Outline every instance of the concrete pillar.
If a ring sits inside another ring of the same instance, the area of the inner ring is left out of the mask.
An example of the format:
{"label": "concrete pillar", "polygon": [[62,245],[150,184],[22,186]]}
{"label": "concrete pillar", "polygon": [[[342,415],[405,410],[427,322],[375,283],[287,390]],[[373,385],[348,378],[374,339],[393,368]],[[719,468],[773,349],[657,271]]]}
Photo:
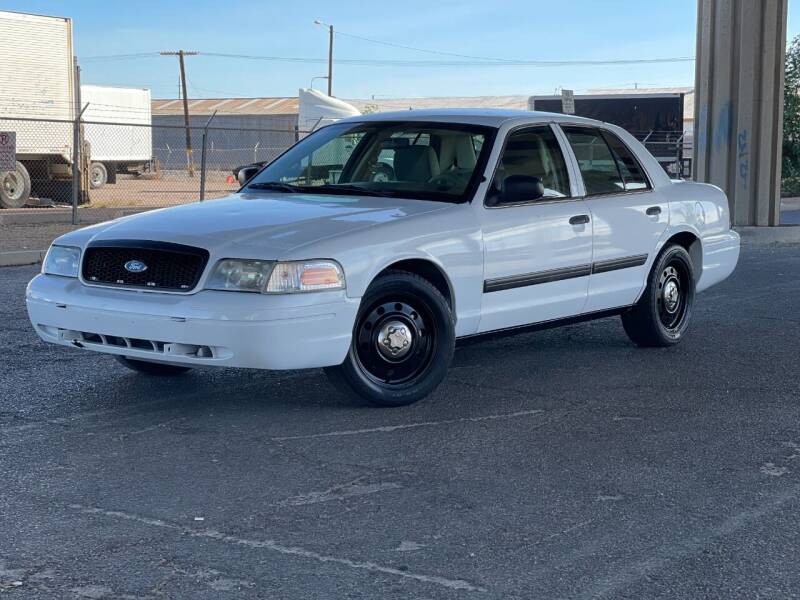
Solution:
{"label": "concrete pillar", "polygon": [[775,226],[780,222],[780,189],[784,70],[787,15],[787,0],[698,0],[695,106],[695,156],[693,172],[696,180],[719,185],[728,195],[735,225]]}

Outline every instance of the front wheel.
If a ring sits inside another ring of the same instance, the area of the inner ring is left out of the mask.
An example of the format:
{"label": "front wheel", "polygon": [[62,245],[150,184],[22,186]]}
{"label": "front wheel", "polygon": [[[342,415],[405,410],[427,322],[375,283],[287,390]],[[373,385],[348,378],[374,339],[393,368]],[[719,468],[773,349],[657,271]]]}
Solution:
{"label": "front wheel", "polygon": [[384,407],[408,405],[428,396],[444,379],[454,352],[455,336],[453,318],[449,304],[436,287],[422,277],[402,271],[390,271],[376,279],[364,295],[354,329],[351,347],[345,360],[340,366],[325,368],[326,374],[336,386],[353,392],[370,404]]}
{"label": "front wheel", "polygon": [[631,340],[638,345],[648,347],[670,346],[679,342],[685,334],[690,324],[695,294],[695,281],[693,265],[689,254],[683,247],[676,245],[668,245],[656,259],[648,279],[647,286],[639,302],[630,310],[622,315],[622,321],[625,331]]}
{"label": "front wheel", "polygon": [[148,375],[162,376],[179,375],[191,370],[191,367],[187,367],[134,359],[119,355],[114,355],[114,358],[124,366],[134,371]]}

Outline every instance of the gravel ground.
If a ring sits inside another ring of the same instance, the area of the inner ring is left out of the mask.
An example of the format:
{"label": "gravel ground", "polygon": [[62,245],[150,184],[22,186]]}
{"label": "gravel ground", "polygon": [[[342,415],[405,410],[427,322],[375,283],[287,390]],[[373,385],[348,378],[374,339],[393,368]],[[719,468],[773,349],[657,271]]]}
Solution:
{"label": "gravel ground", "polygon": [[[159,179],[137,178],[123,175],[119,177],[116,184],[109,184],[90,192],[92,208],[150,207],[154,208],[197,201],[199,197],[200,177],[199,173],[190,178],[185,172],[167,172]],[[230,171],[213,171],[208,174],[206,185],[206,199],[219,198],[234,192],[241,186],[236,182],[228,182],[227,177],[232,175]]]}
{"label": "gravel ground", "polygon": [[46,250],[56,237],[85,225],[74,226],[67,223],[36,223],[34,224],[20,224],[8,225],[0,224],[0,252],[30,250]]}
{"label": "gravel ground", "polygon": [[382,598],[546,598],[719,599],[800,597],[800,382],[800,246],[746,246],[735,277],[699,296],[692,332],[678,348],[643,350],[630,345],[617,318],[466,346],[457,351],[450,377],[431,398],[415,406],[392,410],[368,409],[332,392],[320,371],[268,373],[231,370],[196,372],[172,380],[137,377],[103,355],[42,344],[33,334],[25,314],[23,292],[35,268],[0,268],[0,557],[0,594],[13,598]]}

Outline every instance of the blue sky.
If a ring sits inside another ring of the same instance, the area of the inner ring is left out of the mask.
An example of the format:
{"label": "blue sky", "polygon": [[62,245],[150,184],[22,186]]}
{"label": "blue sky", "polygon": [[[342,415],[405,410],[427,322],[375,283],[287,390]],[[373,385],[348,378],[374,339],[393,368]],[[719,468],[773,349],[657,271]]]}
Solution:
{"label": "blue sky", "polygon": [[[82,65],[84,83],[152,88],[154,97],[177,97],[177,59],[157,56],[101,61],[88,57],[155,52],[180,48],[210,53],[319,58],[327,57],[327,30],[313,24],[316,18],[332,24],[342,32],[397,44],[464,55],[529,60],[582,60],[681,57],[694,56],[696,0],[643,1],[639,0],[567,0],[562,2],[531,0],[437,0],[407,0],[385,3],[342,0],[269,1],[227,0],[109,2],[105,0],[3,0],[3,9],[73,17],[76,50]],[[600,87],[643,87],[693,85],[693,62],[663,64],[541,67],[519,66],[487,67],[433,67],[336,65],[334,76],[334,95],[345,98],[463,95],[492,95],[552,93],[559,87],[581,90]],[[189,97],[293,96],[299,87],[308,87],[312,77],[326,74],[326,65],[201,56],[187,58]],[[460,59],[422,53],[337,35],[334,57],[342,59],[379,59],[416,61]],[[790,0],[789,38],[800,32],[800,20],[793,9],[800,0]],[[324,89],[325,81],[317,80],[314,87]]]}

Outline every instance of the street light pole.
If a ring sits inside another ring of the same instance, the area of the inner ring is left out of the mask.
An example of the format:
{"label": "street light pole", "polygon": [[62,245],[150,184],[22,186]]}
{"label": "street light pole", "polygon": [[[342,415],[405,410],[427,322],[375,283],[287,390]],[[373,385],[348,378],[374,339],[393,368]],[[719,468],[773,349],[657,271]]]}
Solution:
{"label": "street light pole", "polygon": [[315,89],[313,88],[314,84],[314,81],[320,79],[328,79],[328,77],[326,76],[314,76],[316,77],[312,77],[310,87],[311,89]]}
{"label": "street light pole", "polygon": [[328,68],[328,73],[327,78],[328,82],[327,91],[328,96],[332,96],[333,68],[333,57],[334,35],[334,29],[332,25],[329,25],[320,20],[315,20],[314,24],[328,28],[329,36]]}
{"label": "street light pole", "polygon": [[332,96],[333,67],[333,55],[334,33],[334,29],[331,24],[329,27],[329,43],[328,66],[328,96]]}

